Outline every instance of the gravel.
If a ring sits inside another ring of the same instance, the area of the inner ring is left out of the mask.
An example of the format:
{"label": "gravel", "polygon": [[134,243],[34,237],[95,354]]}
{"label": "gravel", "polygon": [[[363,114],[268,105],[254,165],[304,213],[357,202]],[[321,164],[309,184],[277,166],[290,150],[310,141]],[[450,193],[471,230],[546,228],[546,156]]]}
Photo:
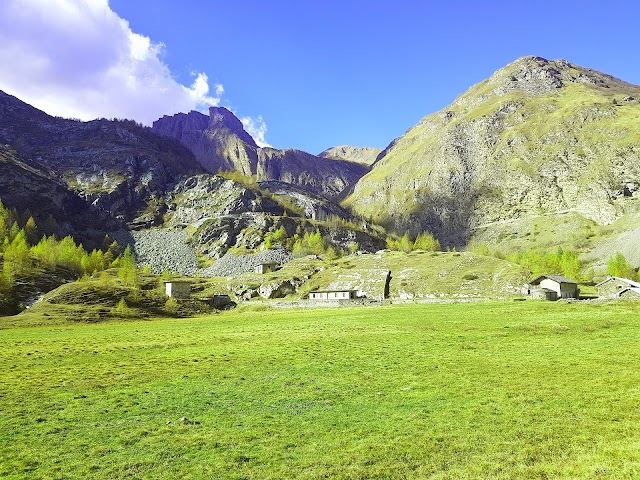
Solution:
{"label": "gravel", "polygon": [[260,252],[256,254],[236,256],[230,254],[226,254],[210,267],[200,270],[199,274],[204,277],[221,276],[231,276],[254,271],[255,267],[262,263],[269,263],[274,262],[280,264],[284,264],[292,259],[291,253],[284,249],[271,249]]}
{"label": "gravel", "polygon": [[146,231],[134,231],[130,232],[120,231],[109,235],[122,246],[131,245],[138,265],[149,265],[153,273],[159,274],[166,270],[189,276],[195,275],[198,268],[198,262],[194,249],[184,243],[188,233],[179,231],[157,230],[150,230]]}
{"label": "gravel", "polygon": [[110,234],[110,237],[123,247],[130,244],[139,265],[149,265],[153,273],[159,274],[166,270],[189,276],[199,275],[204,277],[225,276],[231,276],[254,271],[259,264],[275,262],[281,265],[293,259],[289,251],[281,248],[268,250],[254,254],[237,256],[227,254],[221,258],[213,265],[205,269],[198,269],[198,261],[194,249],[185,243],[187,232],[166,230],[128,231],[121,230]]}

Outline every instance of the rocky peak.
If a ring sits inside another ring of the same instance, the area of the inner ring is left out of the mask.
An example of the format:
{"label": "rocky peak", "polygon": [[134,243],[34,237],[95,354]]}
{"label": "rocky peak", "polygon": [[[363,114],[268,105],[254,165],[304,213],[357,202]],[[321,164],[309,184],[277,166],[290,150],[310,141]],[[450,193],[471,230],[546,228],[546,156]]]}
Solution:
{"label": "rocky peak", "polygon": [[246,176],[254,176],[260,181],[273,180],[293,184],[330,197],[337,195],[348,186],[352,184],[368,171],[368,166],[357,162],[317,157],[308,153],[293,149],[278,150],[271,148],[259,148],[253,139],[244,129],[241,121],[228,109],[221,107],[211,107],[208,116],[195,112],[164,117],[154,122],[152,130],[162,135],[176,138],[184,145],[191,150],[202,167],[211,174],[221,171],[237,171]]}
{"label": "rocky peak", "polygon": [[196,111],[192,111],[187,114],[181,113],[169,116],[166,115],[153,123],[152,130],[160,135],[174,137],[188,144],[192,142],[183,141],[189,137],[204,135],[208,137],[235,137],[252,147],[257,148],[257,145],[253,139],[244,129],[242,122],[230,111],[223,107],[210,107],[209,112],[209,116]]}
{"label": "rocky peak", "polygon": [[498,84],[497,93],[504,94],[512,90],[521,90],[527,93],[535,95],[541,95],[564,86],[563,71],[572,66],[564,60],[550,61],[542,57],[530,56],[519,58],[519,59],[494,73],[488,80],[488,84]]}
{"label": "rocky peak", "polygon": [[570,83],[578,83],[603,88],[625,89],[633,85],[598,71],[573,64],[563,59],[551,60],[536,56],[526,56],[518,59],[512,63],[494,73],[488,80],[488,84],[499,84],[496,93],[501,94],[517,89],[533,95],[542,95],[564,87]]}
{"label": "rocky peak", "polygon": [[209,112],[209,120],[208,129],[212,129],[217,130],[226,129],[246,143],[256,148],[258,147],[254,140],[244,129],[242,122],[229,110],[223,107],[210,107]]}
{"label": "rocky peak", "polygon": [[187,114],[183,113],[179,113],[171,116],[166,115],[153,123],[153,130],[160,135],[180,138],[187,132],[199,132],[203,131],[207,128],[209,121],[208,116],[196,111],[192,111]]}
{"label": "rocky peak", "polygon": [[434,232],[444,245],[464,245],[476,226],[573,209],[591,221],[607,225],[622,215],[625,196],[631,196],[640,182],[636,131],[631,128],[640,112],[635,99],[640,97],[640,87],[626,83],[611,76],[561,60],[549,60],[539,57],[524,57],[499,70],[458,97],[452,105],[423,119],[388,147],[374,166],[353,188],[344,204],[364,216],[390,225],[397,231],[408,230],[415,234],[425,229]]}

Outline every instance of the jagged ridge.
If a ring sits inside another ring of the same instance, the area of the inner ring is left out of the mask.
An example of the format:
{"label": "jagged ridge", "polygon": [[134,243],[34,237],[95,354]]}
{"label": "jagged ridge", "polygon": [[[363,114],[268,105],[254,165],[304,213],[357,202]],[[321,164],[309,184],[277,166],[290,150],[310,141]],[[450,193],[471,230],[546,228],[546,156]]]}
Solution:
{"label": "jagged ridge", "polygon": [[271,148],[259,148],[247,132],[243,130],[242,123],[228,110],[221,107],[210,107],[209,116],[193,111],[189,113],[166,116],[154,122],[152,129],[159,134],[173,137],[179,140],[193,152],[201,165],[210,173],[216,173],[220,171],[237,171],[247,176],[255,176],[258,181],[279,181],[293,184],[330,197],[338,195],[344,189],[355,182],[368,171],[367,166],[343,160],[332,160],[320,157],[295,149],[278,150]]}

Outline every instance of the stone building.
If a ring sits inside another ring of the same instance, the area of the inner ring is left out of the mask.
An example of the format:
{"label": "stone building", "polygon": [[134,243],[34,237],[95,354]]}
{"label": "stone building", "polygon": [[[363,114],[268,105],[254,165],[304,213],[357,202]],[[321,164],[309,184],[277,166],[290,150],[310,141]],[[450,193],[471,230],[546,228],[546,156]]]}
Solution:
{"label": "stone building", "polygon": [[631,300],[640,301],[640,288],[636,287],[630,287],[622,290],[623,291],[618,292],[617,297],[626,300]]}
{"label": "stone building", "polygon": [[601,298],[616,298],[623,290],[631,288],[640,288],[640,283],[625,278],[610,276],[605,280],[596,285],[598,292],[598,296]]}
{"label": "stone building", "polygon": [[189,298],[191,294],[191,285],[189,282],[177,281],[173,281],[169,282],[165,282],[165,292],[168,297],[181,298]]}
{"label": "stone building", "polygon": [[254,269],[255,273],[264,274],[275,271],[277,268],[279,264],[275,262],[270,262],[266,263],[261,263],[257,265]]}
{"label": "stone building", "polygon": [[567,299],[568,298],[578,298],[579,294],[578,283],[561,275],[553,274],[545,274],[537,277],[529,282],[528,293],[535,298],[543,298],[549,300],[556,300],[559,298]]}

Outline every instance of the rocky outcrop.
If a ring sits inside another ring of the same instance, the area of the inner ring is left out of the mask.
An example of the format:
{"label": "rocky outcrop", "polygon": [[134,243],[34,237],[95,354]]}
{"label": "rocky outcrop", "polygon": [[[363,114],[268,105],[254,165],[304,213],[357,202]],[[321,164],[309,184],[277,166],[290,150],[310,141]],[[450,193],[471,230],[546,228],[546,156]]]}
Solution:
{"label": "rocky outcrop", "polygon": [[51,172],[24,163],[14,149],[0,145],[0,197],[7,208],[15,208],[20,212],[30,211],[42,233],[61,236],[72,234],[87,246],[92,245],[93,233],[108,228],[118,228],[122,224],[89,204],[76,194],[68,189],[64,183],[52,176]]}
{"label": "rocky outcrop", "polygon": [[580,67],[563,60],[550,61],[537,57],[525,57],[498,71],[490,78],[473,87],[442,111],[430,115],[393,142],[381,155],[370,172],[357,183],[343,205],[399,231],[408,231],[415,234],[425,230],[432,231],[445,246],[466,245],[474,227],[489,223],[571,209],[601,224],[610,223],[622,214],[621,204],[625,196],[634,195],[640,185],[640,150],[633,125],[640,112],[640,105],[623,99],[640,97],[640,88],[596,71]]}
{"label": "rocky outcrop", "polygon": [[259,148],[247,132],[243,129],[242,124],[230,111],[221,107],[210,107],[209,116],[196,112],[166,116],[153,123],[153,131],[164,136],[176,138],[192,151],[201,166],[211,173],[222,171],[237,171],[246,176],[254,176],[259,181],[279,181],[289,183],[329,197],[335,196],[348,186],[356,182],[368,170],[366,166],[342,160],[331,160],[315,156],[299,150],[291,149],[279,150],[271,148]]}
{"label": "rocky outcrop", "polygon": [[265,182],[260,182],[260,188],[274,195],[284,196],[302,212],[306,218],[321,221],[334,217],[356,221],[351,213],[338,205],[318,195],[315,195],[307,190],[288,183],[273,181],[267,181]]}
{"label": "rocky outcrop", "polygon": [[260,286],[259,290],[259,294],[262,298],[267,299],[271,299],[282,298],[288,295],[296,292],[296,289],[290,280],[283,280],[281,281],[277,281],[264,283]]}
{"label": "rocky outcrop", "polygon": [[262,212],[266,214],[281,216],[284,212],[284,207],[266,195],[256,187],[252,189],[242,184],[213,175],[204,174],[186,178],[178,183],[171,192],[166,195],[167,210],[165,221],[166,226],[172,227],[192,225],[198,227],[205,221],[214,218],[253,212]]}
{"label": "rocky outcrop", "polygon": [[369,147],[339,146],[331,147],[325,150],[318,155],[319,157],[332,159],[345,160],[351,162],[358,163],[370,166],[375,162],[382,150],[377,148]]}

